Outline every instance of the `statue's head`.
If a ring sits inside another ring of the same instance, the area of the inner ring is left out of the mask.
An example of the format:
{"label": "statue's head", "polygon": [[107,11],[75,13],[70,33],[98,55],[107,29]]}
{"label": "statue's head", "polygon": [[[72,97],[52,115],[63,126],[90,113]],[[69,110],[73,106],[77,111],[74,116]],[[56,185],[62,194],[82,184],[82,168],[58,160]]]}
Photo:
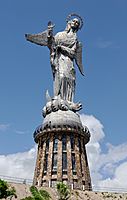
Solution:
{"label": "statue's head", "polygon": [[76,18],[75,18],[71,20],[70,23],[71,28],[77,31],[78,31],[78,30],[80,26],[80,21]]}
{"label": "statue's head", "polygon": [[[70,31],[68,30],[72,29],[76,32],[80,29],[81,29],[83,25],[83,21],[81,17],[79,15],[75,14],[71,14],[67,17],[66,21],[67,21],[66,31]],[[70,19],[73,17],[78,17],[76,18]]]}

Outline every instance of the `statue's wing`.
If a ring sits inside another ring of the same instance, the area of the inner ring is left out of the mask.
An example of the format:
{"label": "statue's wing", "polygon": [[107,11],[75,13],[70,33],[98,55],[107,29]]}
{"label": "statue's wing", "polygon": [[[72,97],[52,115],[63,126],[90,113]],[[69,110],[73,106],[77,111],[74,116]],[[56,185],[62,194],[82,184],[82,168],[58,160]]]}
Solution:
{"label": "statue's wing", "polygon": [[82,60],[82,46],[81,42],[77,42],[77,46],[75,56],[75,61],[79,69],[79,70],[84,77],[83,69]]}
{"label": "statue's wing", "polygon": [[47,46],[48,45],[47,36],[47,31],[42,32],[37,34],[25,34],[26,40],[27,40],[36,44],[43,46]]}

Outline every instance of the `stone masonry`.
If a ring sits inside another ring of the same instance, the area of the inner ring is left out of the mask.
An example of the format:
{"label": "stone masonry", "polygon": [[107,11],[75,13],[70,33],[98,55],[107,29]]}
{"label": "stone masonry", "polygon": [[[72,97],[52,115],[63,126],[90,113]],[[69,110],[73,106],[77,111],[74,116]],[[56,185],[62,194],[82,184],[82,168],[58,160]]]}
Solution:
{"label": "stone masonry", "polygon": [[87,158],[86,149],[85,145],[89,142],[90,135],[89,131],[86,126],[85,129],[82,125],[79,116],[75,112],[67,113],[70,111],[59,111],[52,114],[52,112],[43,122],[41,126],[37,128],[34,134],[35,141],[38,143],[38,149],[37,158],[34,176],[34,182],[33,180],[34,185],[38,186],[55,187],[58,182],[63,182],[69,185],[69,187],[73,189],[88,190],[92,190],[88,163]]}

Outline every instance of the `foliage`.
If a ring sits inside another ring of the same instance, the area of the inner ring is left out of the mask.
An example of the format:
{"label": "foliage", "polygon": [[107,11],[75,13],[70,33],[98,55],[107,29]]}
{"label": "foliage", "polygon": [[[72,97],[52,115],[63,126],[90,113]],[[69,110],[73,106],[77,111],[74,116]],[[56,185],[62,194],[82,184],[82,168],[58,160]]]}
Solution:
{"label": "foliage", "polygon": [[59,200],[67,200],[70,196],[70,192],[66,184],[65,184],[61,182],[57,184],[57,189],[59,196]]}
{"label": "foliage", "polygon": [[49,200],[50,198],[50,197],[49,193],[45,190],[40,189],[42,190],[38,191],[40,192],[41,196],[43,196],[45,200]]}
{"label": "foliage", "polygon": [[10,197],[10,199],[14,196],[16,198],[17,198],[16,191],[14,187],[9,186],[9,184],[5,181],[0,179],[0,199],[4,198],[7,199],[5,198]]}
{"label": "foliage", "polygon": [[29,196],[27,197],[26,197],[20,200],[34,200],[34,198],[30,196]]}
{"label": "foliage", "polygon": [[51,198],[49,194],[46,190],[40,189],[42,190],[38,190],[35,186],[31,186],[30,189],[30,191],[32,195],[32,197],[30,196],[23,199],[20,200],[49,200]]}

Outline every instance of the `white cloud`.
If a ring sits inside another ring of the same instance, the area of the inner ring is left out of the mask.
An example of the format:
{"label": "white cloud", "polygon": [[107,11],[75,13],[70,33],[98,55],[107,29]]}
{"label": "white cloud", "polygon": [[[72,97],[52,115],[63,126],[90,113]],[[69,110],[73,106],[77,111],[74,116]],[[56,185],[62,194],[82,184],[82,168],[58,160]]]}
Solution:
{"label": "white cloud", "polygon": [[106,153],[102,152],[101,142],[103,138],[104,140],[105,135],[103,130],[103,126],[100,121],[93,116],[92,115],[90,116],[82,114],[81,117],[82,123],[88,127],[91,133],[91,139],[89,143],[87,145],[87,149],[88,157],[90,168],[92,180],[93,185],[95,185],[95,187],[105,187],[109,188],[110,187],[115,189],[116,188],[123,188],[127,187],[127,182],[125,185],[125,179],[127,178],[126,174],[127,168],[127,143],[114,146],[111,144],[106,144],[108,149]]}
{"label": "white cloud", "polygon": [[10,126],[10,124],[0,124],[0,131],[2,131],[2,132],[7,130]]}
{"label": "white cloud", "polygon": [[31,179],[33,176],[35,164],[36,151],[36,147],[34,147],[27,152],[13,154],[7,155],[0,155],[0,175],[16,177],[20,178]]}
{"label": "white cloud", "polygon": [[16,133],[20,135],[26,134],[30,132],[27,130],[15,130],[15,134]]}
{"label": "white cloud", "polygon": [[[87,151],[90,169],[92,180],[93,185],[97,188],[98,187],[108,188],[109,191],[109,187],[113,188],[117,188],[117,189],[113,189],[118,191],[118,187],[119,188],[127,188],[126,174],[127,170],[127,143],[114,146],[111,144],[106,144],[107,146],[107,151],[105,154],[102,150],[101,142],[103,141],[105,136],[103,126],[101,122],[93,116],[91,115],[87,115],[81,114],[81,118],[83,125],[87,126],[89,129],[91,133],[91,139],[89,143],[87,145]],[[25,152],[7,155],[0,155],[0,175],[2,175],[22,178],[31,179],[33,176],[35,164],[36,152],[36,147],[34,147],[27,152]]]}
{"label": "white cloud", "polygon": [[104,38],[98,38],[95,44],[96,47],[101,49],[112,48],[119,48],[118,44],[117,46],[113,41],[102,39]]}
{"label": "white cloud", "polygon": [[1,133],[9,130],[12,132],[16,133],[20,135],[29,133],[29,131],[27,130],[18,130],[14,128],[13,128],[12,124],[0,124],[0,131]]}
{"label": "white cloud", "polygon": [[113,43],[110,41],[99,40],[97,44],[98,47],[103,49],[106,48],[112,47]]}
{"label": "white cloud", "polygon": [[113,177],[110,177],[109,175],[109,177],[105,179],[100,181],[98,184],[98,186],[99,186],[105,189],[106,188],[110,188],[111,192],[113,190],[117,190],[119,192],[125,192],[127,191],[126,187],[127,189],[127,173],[126,175],[127,169],[127,161],[125,161],[114,169]]}
{"label": "white cloud", "polygon": [[103,126],[100,121],[93,116],[94,115],[89,115],[81,114],[80,117],[83,125],[86,125],[89,129],[92,135],[91,140],[92,143],[97,142],[98,142],[102,139],[103,139],[105,135],[103,130]]}
{"label": "white cloud", "polygon": [[94,171],[97,170],[98,162],[101,152],[101,148],[100,144],[101,140],[105,137],[104,136],[103,126],[99,120],[94,117],[95,116],[89,115],[90,116],[82,114],[80,117],[81,117],[81,120],[83,124],[84,125],[88,127],[91,134],[90,142],[87,144],[87,148],[88,154],[89,163],[91,170],[94,169]]}

